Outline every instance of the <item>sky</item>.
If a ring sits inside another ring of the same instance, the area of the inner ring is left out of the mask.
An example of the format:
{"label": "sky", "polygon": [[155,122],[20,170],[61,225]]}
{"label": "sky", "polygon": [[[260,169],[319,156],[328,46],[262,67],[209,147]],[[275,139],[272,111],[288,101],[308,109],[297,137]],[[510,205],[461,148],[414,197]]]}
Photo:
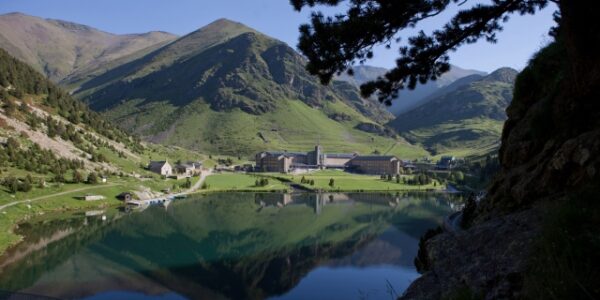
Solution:
{"label": "sky", "polygon": [[[119,34],[144,32],[158,30],[183,35],[193,31],[219,18],[225,18],[243,23],[272,37],[279,39],[296,48],[299,24],[308,23],[311,10],[295,11],[287,0],[103,0],[0,0],[0,14],[15,12],[46,18],[60,19],[91,26],[104,31]],[[519,70],[523,68],[534,53],[549,42],[548,31],[554,24],[552,17],[555,7],[548,7],[535,15],[513,16],[502,32],[498,35],[499,43],[493,44],[482,41],[462,47],[457,51],[450,54],[450,62],[460,67],[490,72],[500,67],[508,66]],[[375,58],[366,64],[388,68],[393,68],[398,48],[386,49],[378,47],[375,52]],[[429,32],[442,26],[459,8],[453,6],[440,16],[430,19],[417,29]],[[327,14],[339,12],[345,7],[335,8],[319,8]],[[407,38],[415,30],[400,35]],[[470,0],[465,6],[476,1]]]}

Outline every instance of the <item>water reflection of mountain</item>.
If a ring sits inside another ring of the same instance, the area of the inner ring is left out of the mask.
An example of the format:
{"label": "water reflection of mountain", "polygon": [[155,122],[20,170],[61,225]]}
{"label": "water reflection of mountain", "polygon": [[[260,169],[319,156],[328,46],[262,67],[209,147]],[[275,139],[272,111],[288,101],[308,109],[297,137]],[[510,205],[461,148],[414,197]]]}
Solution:
{"label": "water reflection of mountain", "polygon": [[4,267],[0,276],[0,290],[18,290],[65,298],[78,298],[113,290],[138,291],[148,294],[159,294],[171,291],[192,298],[246,298],[259,299],[284,293],[292,288],[315,267],[321,265],[362,265],[387,264],[411,265],[416,249],[416,239],[424,230],[436,224],[450,208],[438,195],[401,197],[377,195],[294,195],[286,201],[286,196],[279,194],[220,194],[173,203],[167,211],[157,207],[104,224],[87,221],[84,216],[70,218],[68,222],[57,221],[24,225],[23,230],[27,235],[43,238],[68,229],[72,233]]}

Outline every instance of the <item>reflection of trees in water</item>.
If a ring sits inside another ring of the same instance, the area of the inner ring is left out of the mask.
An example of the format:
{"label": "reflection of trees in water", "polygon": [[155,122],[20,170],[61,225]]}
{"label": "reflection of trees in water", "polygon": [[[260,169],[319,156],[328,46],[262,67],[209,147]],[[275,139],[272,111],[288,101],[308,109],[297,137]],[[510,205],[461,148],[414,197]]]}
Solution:
{"label": "reflection of trees in water", "polygon": [[[207,289],[231,298],[260,298],[284,293],[296,285],[301,278],[313,268],[331,258],[340,258],[351,254],[378,235],[391,224],[410,235],[418,238],[424,230],[433,225],[447,210],[431,199],[411,198],[395,202],[395,195],[373,195],[361,194],[346,196],[346,201],[338,195],[322,195],[319,199],[313,194],[299,195],[287,204],[292,206],[260,212],[261,203],[276,203],[285,198],[280,194],[255,194],[253,203],[248,201],[248,195],[222,194],[175,203],[167,212],[159,208],[132,215],[105,226],[91,222],[84,225],[83,217],[69,219],[65,222],[56,221],[39,226],[32,225],[24,231],[28,236],[42,238],[65,228],[77,228],[76,232],[9,266],[0,275],[0,289],[16,290],[31,286],[43,275],[51,272],[74,255],[85,250],[101,257],[115,266],[123,267],[191,298],[205,293]],[[327,207],[319,216],[314,215],[318,206]],[[351,200],[353,205],[340,205],[326,206]],[[340,210],[344,210],[343,218],[338,216]],[[307,228],[314,229],[314,232],[305,232]]]}
{"label": "reflection of trees in water", "polygon": [[[2,267],[0,271],[0,289],[10,291],[16,291],[32,285],[45,273],[52,271],[55,267],[63,263],[90,244],[101,240],[110,227],[98,217],[86,217],[81,214],[75,214],[66,218],[49,220],[32,223],[24,223],[19,226],[18,233],[25,236],[24,241],[6,252],[2,257]],[[8,261],[15,260],[24,251],[28,254],[15,262],[8,264]],[[51,237],[59,235],[63,232],[69,232],[59,240],[55,240]]]}

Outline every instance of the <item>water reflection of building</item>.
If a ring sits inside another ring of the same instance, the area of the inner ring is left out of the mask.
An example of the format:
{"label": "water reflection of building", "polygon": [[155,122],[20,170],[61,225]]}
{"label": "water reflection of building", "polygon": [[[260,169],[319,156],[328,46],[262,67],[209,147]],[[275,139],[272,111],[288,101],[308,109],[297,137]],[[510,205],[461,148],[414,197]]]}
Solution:
{"label": "water reflection of building", "polygon": [[255,195],[255,203],[260,205],[261,208],[268,207],[283,207],[291,205],[303,205],[312,207],[316,215],[320,214],[324,206],[340,204],[346,204],[356,202],[385,206],[396,207],[401,200],[406,198],[408,194],[398,193],[393,194],[389,193],[260,193]]}

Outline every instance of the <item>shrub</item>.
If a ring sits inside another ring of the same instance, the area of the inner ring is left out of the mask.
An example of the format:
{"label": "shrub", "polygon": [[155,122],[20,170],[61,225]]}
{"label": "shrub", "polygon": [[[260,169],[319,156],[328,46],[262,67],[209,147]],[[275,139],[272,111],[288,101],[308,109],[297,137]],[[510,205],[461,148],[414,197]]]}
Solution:
{"label": "shrub", "polygon": [[439,234],[443,232],[442,228],[438,226],[437,228],[427,230],[424,235],[420,237],[419,243],[419,247],[417,255],[414,260],[414,264],[418,272],[422,273],[429,270],[431,266],[431,264],[428,258],[426,247],[426,242],[430,239]]}
{"label": "shrub", "polygon": [[88,176],[87,181],[88,184],[97,184],[98,182],[98,178],[95,172],[90,172]]}

